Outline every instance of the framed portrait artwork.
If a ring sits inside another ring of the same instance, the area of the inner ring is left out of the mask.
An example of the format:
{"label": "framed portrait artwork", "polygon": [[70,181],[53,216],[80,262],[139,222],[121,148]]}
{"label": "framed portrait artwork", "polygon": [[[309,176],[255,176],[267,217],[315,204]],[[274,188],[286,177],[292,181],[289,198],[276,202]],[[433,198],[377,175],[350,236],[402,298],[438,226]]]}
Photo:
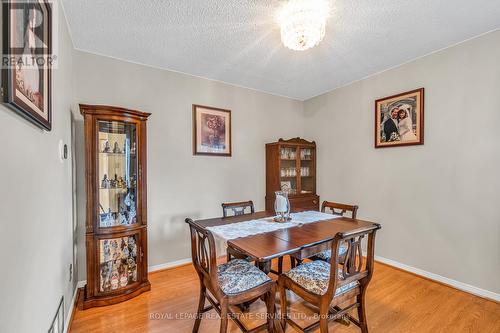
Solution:
{"label": "framed portrait artwork", "polygon": [[231,156],[231,111],[223,109],[199,105],[193,105],[193,155],[200,155],[225,156]]}
{"label": "framed portrait artwork", "polygon": [[3,48],[2,69],[2,101],[9,107],[36,125],[46,130],[51,130],[51,74],[53,57],[51,36],[52,32],[52,1],[40,0],[25,1],[21,0],[10,0],[2,3],[2,14],[3,18],[2,29]]}
{"label": "framed portrait artwork", "polygon": [[424,88],[418,89],[379,99],[375,101],[375,148],[415,145],[422,145],[424,142]]}

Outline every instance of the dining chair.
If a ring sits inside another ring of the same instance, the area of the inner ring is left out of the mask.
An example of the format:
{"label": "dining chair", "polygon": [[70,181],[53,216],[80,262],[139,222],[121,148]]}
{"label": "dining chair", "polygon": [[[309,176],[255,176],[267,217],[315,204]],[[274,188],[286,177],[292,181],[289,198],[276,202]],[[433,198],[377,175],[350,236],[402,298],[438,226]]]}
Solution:
{"label": "dining chair", "polygon": [[222,203],[223,213],[223,217],[227,217],[231,215],[227,214],[232,210],[233,216],[237,216],[254,213],[255,211],[253,201],[242,201],[244,202]]}
{"label": "dining chair", "polygon": [[359,207],[356,205],[349,205],[340,203],[325,201],[322,204],[321,211],[325,213],[327,208],[330,210],[333,215],[337,215],[344,216],[345,212],[350,212],[351,214],[351,218],[355,219],[357,214],[357,211]]}
{"label": "dining chair", "polygon": [[[226,203],[221,204],[223,211],[223,216],[224,218],[232,216],[239,216],[244,215],[251,214],[255,212],[253,201],[249,200],[249,201],[238,202]],[[228,263],[232,258],[243,259],[251,262],[251,259],[245,255],[241,253],[235,249],[228,247],[227,250],[227,261]],[[228,214],[232,211],[232,215]]]}
{"label": "dining chair", "polygon": [[[343,216],[348,212],[350,213],[350,217],[354,219],[356,218],[357,212],[359,207],[356,205],[349,205],[340,203],[325,201],[322,203],[321,212],[326,213],[328,209],[334,215],[339,216]],[[328,249],[319,253],[313,256],[309,258],[312,260],[321,260],[325,261],[330,262],[331,258],[331,250]],[[341,243],[339,249],[339,254],[341,258],[341,262],[344,257],[346,253],[347,249],[347,245],[345,243]]]}
{"label": "dining chair", "polygon": [[[330,212],[332,215],[339,216],[343,216],[348,212],[350,213],[350,217],[354,219],[356,218],[358,207],[357,205],[350,205],[339,203],[334,202],[324,201],[321,207],[321,212],[326,213]],[[313,255],[307,258],[313,260],[321,260],[325,261],[330,262],[331,258],[331,251],[332,250],[328,249]],[[291,268],[295,267],[301,264],[303,259],[304,258],[300,259],[292,254],[291,257]],[[347,245],[341,242],[339,249],[339,253],[342,262],[347,250]]]}
{"label": "dining chair", "polygon": [[[324,261],[318,260],[302,264],[281,275],[278,280],[278,287],[280,292],[281,314],[281,326],[285,332],[287,322],[294,328],[302,332],[308,332],[314,329],[319,325],[321,333],[328,333],[328,322],[345,316],[360,328],[362,333],[368,333],[366,313],[366,291],[373,274],[375,237],[376,231],[382,227],[376,223],[372,229],[360,232],[337,233],[331,244],[331,250],[334,254],[330,264]],[[288,316],[286,290],[290,290],[309,303],[319,308],[319,320],[303,329]],[[343,241],[347,246],[346,259],[341,263],[338,250]],[[363,257],[361,242],[368,235],[366,262]],[[349,312],[357,307],[358,320],[351,316]]]}
{"label": "dining chair", "polygon": [[[197,333],[204,313],[214,308],[221,317],[220,333],[226,333],[228,324],[228,318],[232,319],[243,332],[252,332],[267,327],[269,332],[274,332],[272,316],[275,310],[275,282],[263,272],[245,260],[235,259],[217,266],[216,258],[215,243],[212,233],[196,224],[192,219],[188,218],[184,221],[190,226],[192,261],[200,280],[200,295],[195,323],[192,332]],[[267,322],[249,331],[231,310],[230,306],[252,301],[257,298],[261,298],[266,304],[268,316]],[[206,299],[211,304],[205,308]]]}

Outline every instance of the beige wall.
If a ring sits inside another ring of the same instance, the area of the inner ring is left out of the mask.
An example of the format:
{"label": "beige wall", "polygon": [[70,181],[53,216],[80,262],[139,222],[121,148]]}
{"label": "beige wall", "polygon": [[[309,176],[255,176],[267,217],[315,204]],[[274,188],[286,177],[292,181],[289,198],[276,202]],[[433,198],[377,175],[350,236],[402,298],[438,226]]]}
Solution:
{"label": "beige wall", "polygon": [[[500,167],[500,30],[445,50],[312,99],[305,102],[305,135],[318,142],[319,192],[323,199],[360,204],[359,217],[381,222],[384,229],[379,233],[376,248],[376,255],[500,294],[499,278],[500,274],[500,178],[498,174]],[[378,149],[373,148],[374,99],[425,86],[425,146]]]}
{"label": "beige wall", "polygon": [[[186,217],[213,217],[222,215],[220,204],[225,201],[254,200],[257,209],[264,209],[265,183],[265,143],[274,141],[281,137],[288,138],[302,135],[303,103],[288,99],[212,81],[76,51],[75,70],[75,101],[80,103],[105,104],[132,108],[152,113],[148,126],[148,187],[149,265],[154,266],[191,257],[187,225],[183,222]],[[232,130],[233,158],[192,156],[192,103],[224,108],[232,110]],[[79,208],[80,244],[79,248],[80,262],[80,280],[86,279],[84,263],[84,209],[83,160],[78,162],[79,170]],[[77,136],[79,140],[78,149],[80,159],[83,153],[82,133]],[[76,128],[82,129],[81,119]]]}
{"label": "beige wall", "polygon": [[72,207],[71,184],[71,161],[59,162],[59,140],[71,145],[71,130],[70,109],[72,98],[72,62],[73,48],[62,12],[59,9],[59,48],[58,53],[59,67],[53,71],[53,129],[50,133],[42,131],[7,108],[0,106],[0,139],[2,143],[0,163],[0,209],[1,213],[0,250],[0,332],[47,332],[54,317],[61,298],[64,294],[66,316],[73,296],[73,282],[70,282],[69,266],[72,262]]}

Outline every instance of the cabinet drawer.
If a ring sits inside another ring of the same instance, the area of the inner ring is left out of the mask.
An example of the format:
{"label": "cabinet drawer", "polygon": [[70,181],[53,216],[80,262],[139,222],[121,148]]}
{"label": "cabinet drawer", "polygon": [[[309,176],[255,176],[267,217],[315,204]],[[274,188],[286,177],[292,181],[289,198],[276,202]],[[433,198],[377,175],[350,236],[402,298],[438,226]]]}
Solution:
{"label": "cabinet drawer", "polygon": [[318,196],[310,196],[306,197],[290,198],[290,201],[292,210],[296,209],[307,210],[319,210],[319,201],[320,201]]}

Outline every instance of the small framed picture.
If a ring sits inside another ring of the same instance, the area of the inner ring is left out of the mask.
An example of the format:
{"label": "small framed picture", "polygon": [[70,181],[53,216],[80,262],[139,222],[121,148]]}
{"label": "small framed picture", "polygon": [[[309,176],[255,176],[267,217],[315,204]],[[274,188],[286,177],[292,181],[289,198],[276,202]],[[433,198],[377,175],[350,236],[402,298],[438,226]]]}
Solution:
{"label": "small framed picture", "polygon": [[375,148],[415,145],[422,145],[424,142],[424,88],[420,88],[415,90],[376,100],[375,103]]}
{"label": "small framed picture", "polygon": [[199,105],[193,105],[193,155],[200,155],[225,156],[231,156],[232,152],[231,147],[231,111],[223,109]]}
{"label": "small framed picture", "polygon": [[2,100],[6,105],[37,126],[49,131],[51,130],[51,84],[52,64],[55,58],[52,54],[52,8],[53,2],[49,0],[28,1],[24,0],[9,0],[2,3],[4,20],[2,24],[3,36]]}
{"label": "small framed picture", "polygon": [[281,181],[281,191],[289,193],[292,188],[291,181]]}

